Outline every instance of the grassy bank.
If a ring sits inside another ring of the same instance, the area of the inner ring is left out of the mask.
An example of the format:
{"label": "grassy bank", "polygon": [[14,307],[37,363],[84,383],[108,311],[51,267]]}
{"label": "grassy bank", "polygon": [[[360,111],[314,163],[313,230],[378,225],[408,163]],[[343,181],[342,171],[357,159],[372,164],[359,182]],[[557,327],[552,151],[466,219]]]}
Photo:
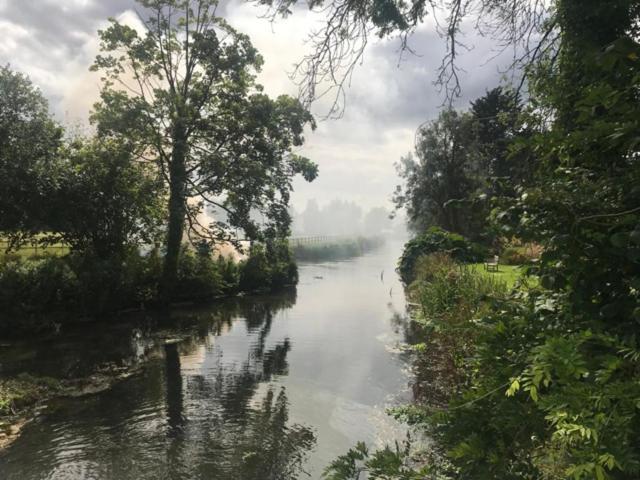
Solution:
{"label": "grassy bank", "polygon": [[511,288],[515,285],[517,280],[521,279],[523,275],[523,270],[521,265],[499,265],[497,271],[487,271],[484,263],[469,264],[469,268],[476,273],[488,278],[492,278],[505,283],[507,287]]}
{"label": "grassy bank", "polygon": [[12,415],[20,414],[24,409],[32,406],[43,399],[59,393],[62,389],[61,383],[54,379],[46,377],[36,377],[26,374],[22,374],[15,378],[0,380],[0,418]]}
{"label": "grassy bank", "polygon": [[239,262],[222,256],[215,257],[210,250],[204,248],[196,250],[185,247],[180,256],[176,284],[169,298],[161,298],[160,283],[162,272],[162,255],[157,249],[142,255],[136,248],[131,248],[118,257],[105,259],[90,253],[76,252],[61,256],[45,256],[26,258],[21,256],[0,258],[0,336],[19,336],[43,330],[58,329],[61,324],[79,319],[108,318],[121,311],[156,307],[167,303],[206,302],[239,294],[273,292],[296,284],[298,279],[297,267],[286,241],[268,245],[254,244],[249,251],[247,257]]}
{"label": "grassy bank", "polygon": [[317,243],[298,243],[292,245],[292,251],[296,260],[301,261],[331,261],[351,258],[362,255],[384,244],[384,237],[353,237],[351,238],[343,238],[327,239]]}
{"label": "grassy bank", "polygon": [[142,365],[134,366],[123,366],[105,365],[86,377],[61,380],[49,377],[34,376],[26,373],[21,374],[15,377],[0,379],[0,452],[18,438],[24,425],[31,421],[39,408],[45,406],[48,401],[58,397],[77,397],[94,394],[107,390],[118,382],[142,371]]}

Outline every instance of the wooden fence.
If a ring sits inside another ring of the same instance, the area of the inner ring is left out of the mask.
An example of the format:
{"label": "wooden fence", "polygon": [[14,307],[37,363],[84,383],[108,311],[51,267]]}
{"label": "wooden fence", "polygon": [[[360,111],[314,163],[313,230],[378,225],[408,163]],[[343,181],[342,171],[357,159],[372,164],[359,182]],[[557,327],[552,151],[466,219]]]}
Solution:
{"label": "wooden fence", "polygon": [[4,240],[0,240],[0,257],[7,255],[6,254],[27,258],[45,255],[62,255],[69,252],[69,248],[67,245],[59,244],[44,246],[38,243],[22,245],[16,250],[7,251],[10,245],[8,241]]}

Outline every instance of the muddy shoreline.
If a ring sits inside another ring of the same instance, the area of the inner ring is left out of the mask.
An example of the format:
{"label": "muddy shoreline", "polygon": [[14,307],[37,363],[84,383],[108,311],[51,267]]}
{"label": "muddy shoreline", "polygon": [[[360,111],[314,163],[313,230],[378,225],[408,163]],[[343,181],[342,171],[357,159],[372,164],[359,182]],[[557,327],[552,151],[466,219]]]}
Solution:
{"label": "muddy shoreline", "polygon": [[12,378],[0,379],[0,407],[5,413],[0,414],[0,456],[14,442],[19,438],[24,428],[39,415],[45,413],[51,402],[58,399],[83,397],[99,394],[112,388],[117,384],[135,375],[142,373],[149,362],[162,356],[162,347],[168,344],[179,343],[189,338],[190,334],[162,331],[158,331],[153,338],[154,345],[144,356],[137,359],[135,363],[129,362],[118,364],[111,362],[97,366],[91,374],[77,378],[61,379],[34,376],[24,373]]}

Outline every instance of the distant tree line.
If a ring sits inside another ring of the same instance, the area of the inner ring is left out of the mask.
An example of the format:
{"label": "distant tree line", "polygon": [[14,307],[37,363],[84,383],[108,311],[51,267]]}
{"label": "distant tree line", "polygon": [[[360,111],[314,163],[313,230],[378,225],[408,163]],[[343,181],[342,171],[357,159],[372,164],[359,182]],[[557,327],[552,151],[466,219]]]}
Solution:
{"label": "distant tree line", "polygon": [[393,233],[401,234],[404,229],[400,221],[395,221],[391,217],[392,213],[384,207],[373,207],[365,212],[358,204],[352,201],[337,199],[332,200],[324,206],[320,206],[314,198],[307,202],[305,209],[299,212],[292,208],[291,212],[293,220],[292,230],[294,235],[364,235],[368,236],[387,235]]}

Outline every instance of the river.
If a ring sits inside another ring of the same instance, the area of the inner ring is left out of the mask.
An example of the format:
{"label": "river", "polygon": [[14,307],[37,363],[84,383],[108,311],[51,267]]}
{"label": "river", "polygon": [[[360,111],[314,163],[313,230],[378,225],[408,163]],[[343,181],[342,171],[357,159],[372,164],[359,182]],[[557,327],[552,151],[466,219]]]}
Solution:
{"label": "river", "polygon": [[319,479],[325,466],[360,440],[372,446],[403,439],[406,429],[384,413],[386,408],[409,400],[408,359],[399,347],[404,341],[405,298],[394,269],[402,245],[390,242],[372,253],[346,261],[300,265],[298,290],[275,296],[232,299],[211,307],[173,312],[173,321],[189,334],[179,343],[157,341],[157,326],[151,318],[146,326],[121,324],[79,327],[50,338],[16,344],[0,352],[0,374],[7,375],[22,371],[59,377],[80,376],[107,362],[118,365],[144,363],[142,371],[100,394],[53,401],[0,456],[0,480],[71,479],[123,480],[162,479],[278,480],[304,478]]}

